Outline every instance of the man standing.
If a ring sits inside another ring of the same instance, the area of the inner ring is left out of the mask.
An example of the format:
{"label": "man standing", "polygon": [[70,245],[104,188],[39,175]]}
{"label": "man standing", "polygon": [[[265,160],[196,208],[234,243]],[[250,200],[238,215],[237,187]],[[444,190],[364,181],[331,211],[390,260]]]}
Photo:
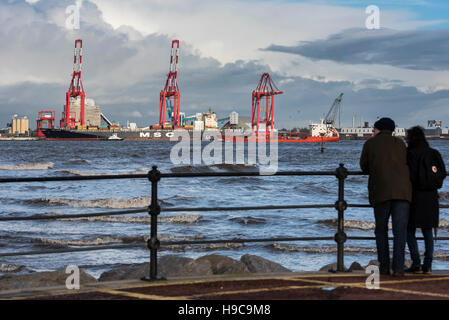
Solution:
{"label": "man standing", "polygon": [[376,226],[375,230],[376,242],[381,274],[390,274],[390,261],[388,237],[388,222],[391,214],[392,221],[394,241],[393,250],[393,263],[392,267],[394,276],[404,276],[404,260],[410,202],[412,198],[412,190],[407,163],[406,147],[404,141],[391,135],[396,128],[394,121],[389,118],[382,118],[374,124],[374,136],[365,142],[360,160],[360,166],[363,172],[369,175],[368,187],[370,204],[374,207]]}

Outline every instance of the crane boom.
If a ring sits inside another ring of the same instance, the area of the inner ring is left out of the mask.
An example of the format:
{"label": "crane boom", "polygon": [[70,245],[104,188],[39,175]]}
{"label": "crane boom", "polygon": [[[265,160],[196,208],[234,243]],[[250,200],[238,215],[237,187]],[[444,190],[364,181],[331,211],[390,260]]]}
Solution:
{"label": "crane boom", "polygon": [[324,122],[326,124],[330,125],[334,125],[337,117],[337,114],[339,114],[341,110],[341,103],[343,95],[343,93],[340,93],[340,94],[334,101],[329,111],[325,117]]}

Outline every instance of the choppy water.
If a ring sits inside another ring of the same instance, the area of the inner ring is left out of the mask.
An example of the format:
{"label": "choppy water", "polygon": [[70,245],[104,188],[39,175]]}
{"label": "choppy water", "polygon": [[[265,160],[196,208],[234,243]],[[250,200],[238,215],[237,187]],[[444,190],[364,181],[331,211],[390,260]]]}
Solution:
{"label": "choppy water", "polygon": [[[202,167],[175,167],[170,161],[170,150],[173,142],[147,141],[143,142],[129,141],[61,142],[47,141],[8,142],[0,142],[0,177],[56,176],[146,172],[155,164],[164,172],[185,171],[228,171],[258,169],[250,166],[217,165]],[[159,185],[159,197],[162,207],[273,205],[335,203],[337,195],[337,180],[333,177],[247,177],[164,179]],[[336,209],[306,209],[296,210],[182,213],[161,213],[159,230],[160,240],[186,240],[199,239],[333,236],[336,231]],[[21,216],[84,213],[148,206],[150,199],[150,185],[146,179],[134,180],[57,182],[8,184],[0,185],[0,216]],[[143,244],[149,234],[149,216],[144,213],[130,216],[113,216],[55,221],[0,222],[0,252],[9,252],[130,243]],[[298,271],[315,270],[336,260],[336,247],[334,241],[313,241],[309,242],[174,246],[162,249],[160,255],[176,254],[195,258],[210,253],[222,254],[238,259],[245,253],[256,254],[278,262],[290,269]],[[149,261],[149,251],[143,247],[134,249],[81,252],[52,255],[28,256],[0,258],[0,273],[22,270],[52,270],[72,264],[84,267],[86,271],[98,277],[102,272],[116,265]],[[358,163],[363,141],[343,141],[338,143],[327,144],[325,154],[320,153],[319,146],[314,144],[279,144],[279,170],[334,170],[342,161],[349,170],[359,170]],[[346,212],[346,231],[349,236],[374,236],[374,222],[372,209],[349,208]],[[348,240],[345,261],[347,267],[353,260],[365,264],[376,258],[375,243],[371,241],[358,241]],[[367,177],[349,176],[346,185],[346,198],[349,203],[367,203]],[[434,268],[449,268],[449,242],[437,241]],[[448,237],[449,223],[449,209],[442,209],[439,235]],[[442,141],[431,141],[432,146],[440,150],[444,159],[449,160],[449,143]],[[449,203],[449,181],[441,191],[441,203]]]}

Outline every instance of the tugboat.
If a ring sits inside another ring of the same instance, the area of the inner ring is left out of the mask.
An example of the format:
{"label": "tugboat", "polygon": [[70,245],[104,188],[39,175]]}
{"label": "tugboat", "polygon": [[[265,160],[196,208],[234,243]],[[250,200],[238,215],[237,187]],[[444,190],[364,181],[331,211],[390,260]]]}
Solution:
{"label": "tugboat", "polygon": [[112,135],[106,140],[113,141],[121,141],[125,139],[118,137],[116,133]]}
{"label": "tugboat", "polygon": [[332,142],[336,142],[340,140],[338,131],[330,124],[325,123],[323,118],[320,123],[313,123],[309,125],[309,132],[279,132],[279,142],[307,143],[315,143]]}

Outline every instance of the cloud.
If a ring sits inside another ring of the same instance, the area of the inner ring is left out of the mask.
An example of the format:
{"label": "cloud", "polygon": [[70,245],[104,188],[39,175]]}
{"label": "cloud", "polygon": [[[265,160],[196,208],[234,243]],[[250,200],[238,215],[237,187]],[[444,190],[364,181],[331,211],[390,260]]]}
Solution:
{"label": "cloud", "polygon": [[[187,42],[198,56],[211,57],[222,64],[234,62],[238,60],[248,61],[253,60],[269,66],[273,70],[284,74],[314,78],[322,76],[329,80],[343,80],[360,81],[369,77],[381,77],[390,80],[400,79],[410,85],[417,86],[422,90],[435,90],[449,87],[448,79],[449,73],[432,74],[422,74],[411,70],[386,66],[359,64],[344,65],[332,61],[320,60],[319,64],[312,60],[298,55],[287,55],[280,52],[259,50],[273,44],[290,47],[295,45],[297,40],[308,41],[315,41],[351,28],[364,28],[367,15],[365,9],[368,4],[362,4],[358,1],[348,1],[342,5],[341,1],[307,1],[274,0],[264,1],[242,0],[163,0],[90,0],[98,6],[104,21],[117,30],[125,26],[131,27],[143,35],[161,34],[182,40],[181,54],[186,50],[184,46]],[[411,30],[419,28],[435,28],[442,22],[428,17],[423,20],[419,7],[415,7],[404,0],[403,4],[381,6],[381,27],[397,30]],[[441,10],[441,6],[435,5],[434,10]]]}
{"label": "cloud", "polygon": [[346,64],[380,64],[414,70],[449,70],[449,29],[431,30],[419,30],[401,31],[385,29],[374,30],[360,29],[350,29],[330,36],[325,39],[303,42],[295,46],[271,45],[264,50],[300,55],[315,60],[329,60]]}
{"label": "cloud", "polygon": [[[40,1],[31,5],[22,0],[9,3],[0,2],[0,40],[4,46],[0,52],[0,58],[4,63],[0,64],[0,124],[6,124],[14,113],[26,115],[33,121],[40,110],[55,110],[59,119],[72,69],[74,39],[83,38],[83,82],[87,97],[94,99],[108,119],[124,124],[128,119],[143,127],[157,122],[159,110],[159,93],[163,86],[168,71],[171,37],[166,34],[143,33],[130,25],[114,27],[104,20],[102,11],[92,2],[84,0],[81,10],[81,30],[73,31],[65,29],[65,8],[74,2],[55,0]],[[228,62],[201,54],[193,43],[182,39],[179,72],[179,84],[181,92],[181,111],[188,115],[206,111],[211,107],[221,119],[234,110],[243,115],[249,115],[251,111],[251,91],[255,89],[262,73],[269,72],[277,85],[285,93],[275,97],[275,119],[277,127],[303,126],[327,113],[335,97],[341,92],[345,93],[343,100],[343,120],[349,125],[354,114],[371,121],[381,115],[388,115],[394,118],[399,125],[407,126],[427,120],[426,114],[436,114],[445,123],[449,123],[447,107],[449,96],[448,91],[436,89],[432,92],[420,92],[416,87],[392,80],[364,76],[359,82],[347,77],[331,81],[323,68],[321,74],[311,76],[284,72],[275,68],[264,59],[232,59]],[[317,67],[309,64],[310,70]],[[267,56],[274,53],[266,51]]]}
{"label": "cloud", "polygon": [[133,111],[131,114],[131,116],[137,118],[141,118],[142,116],[142,114],[138,111]]}
{"label": "cloud", "polygon": [[[130,26],[114,29],[103,21],[101,13],[93,3],[84,0],[81,10],[81,29],[77,31],[67,30],[65,26],[65,9],[72,1],[49,1],[36,3],[31,6],[23,0],[8,4],[0,3],[0,39],[6,46],[0,53],[0,60],[8,62],[0,65],[0,116],[3,122],[8,122],[11,114],[19,112],[33,119],[39,110],[48,109],[56,111],[59,118],[72,71],[74,39],[83,38],[83,67],[82,78],[87,97],[93,99],[111,119],[123,122],[129,119],[144,125],[156,122],[159,108],[159,92],[163,87],[168,70],[171,40],[165,35],[152,34],[144,36]],[[250,99],[250,92],[256,85],[260,74],[269,68],[258,63],[240,61],[222,66],[216,59],[201,57],[189,44],[182,41],[179,71],[179,83],[182,94],[182,109],[188,114],[206,110],[210,107],[219,109],[224,107],[227,112],[247,104]],[[24,19],[15,19],[21,15]]]}
{"label": "cloud", "polygon": [[[340,5],[339,1],[300,1],[278,0],[274,1],[234,0],[162,0],[92,0],[102,12],[104,20],[115,28],[127,24],[145,35],[160,33],[180,38],[194,46],[202,56],[213,57],[222,63],[226,63],[241,59],[265,59],[267,55],[257,50],[260,48],[265,48],[275,41],[281,45],[292,45],[296,39],[308,41],[326,37],[330,34],[340,32],[346,29],[364,27],[367,16],[365,9],[367,5],[359,4],[350,6]],[[403,9],[382,9],[381,14],[382,27],[397,29],[412,29],[437,23],[439,21],[420,21],[416,13],[408,10],[409,6]],[[269,63],[273,66],[278,59],[270,59]]]}

